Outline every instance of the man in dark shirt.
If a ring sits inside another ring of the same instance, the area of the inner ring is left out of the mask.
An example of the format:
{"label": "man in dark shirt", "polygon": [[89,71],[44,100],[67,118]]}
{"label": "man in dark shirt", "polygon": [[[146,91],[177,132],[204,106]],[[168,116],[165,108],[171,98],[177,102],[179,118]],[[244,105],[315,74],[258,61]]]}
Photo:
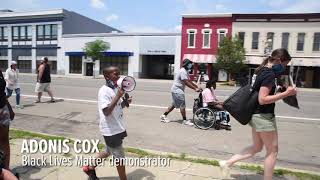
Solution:
{"label": "man in dark shirt", "polygon": [[42,91],[43,92],[47,92],[51,98],[51,102],[55,102],[52,92],[50,88],[51,81],[50,70],[50,66],[48,63],[48,59],[49,58],[46,57],[42,58],[42,62],[38,69],[37,83],[36,85],[35,92],[37,93],[38,99],[34,102],[37,103],[41,102]]}

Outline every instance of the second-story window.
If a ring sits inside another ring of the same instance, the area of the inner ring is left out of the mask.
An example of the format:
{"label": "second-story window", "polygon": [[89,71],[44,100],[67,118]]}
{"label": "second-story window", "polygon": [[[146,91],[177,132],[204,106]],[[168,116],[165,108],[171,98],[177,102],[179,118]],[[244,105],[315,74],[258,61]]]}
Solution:
{"label": "second-story window", "polygon": [[189,29],[187,30],[188,38],[188,48],[195,48],[196,35],[197,31],[194,29]]}
{"label": "second-story window", "polygon": [[31,26],[13,26],[12,29],[12,37],[13,41],[30,41],[32,38],[32,33]]}
{"label": "second-story window", "polygon": [[304,49],[305,34],[306,33],[298,33],[297,46],[297,51],[303,51]]}
{"label": "second-story window", "polygon": [[320,51],[320,32],[318,32],[314,33],[313,47],[313,51]]}
{"label": "second-story window", "polygon": [[8,34],[7,27],[0,27],[0,41],[7,41],[8,39]]}
{"label": "second-story window", "polygon": [[28,40],[31,40],[32,38],[32,26],[27,26],[27,33],[26,31],[27,35],[28,36],[26,36]]}
{"label": "second-story window", "polygon": [[274,34],[273,32],[268,32],[267,35],[267,39],[268,45],[271,51],[273,48]]}
{"label": "second-story window", "polygon": [[285,49],[288,49],[289,39],[289,35],[291,35],[287,32],[283,32],[285,33],[282,33],[282,38],[281,47]]}
{"label": "second-story window", "polygon": [[202,30],[203,38],[203,46],[201,47],[206,48],[210,48],[211,42],[211,38],[212,30],[210,29],[204,29]]}
{"label": "second-story window", "polygon": [[56,40],[57,38],[57,25],[53,24],[48,24],[44,25],[38,25],[37,28],[37,40]]}
{"label": "second-story window", "polygon": [[12,36],[13,38],[11,39],[15,40],[19,40],[19,27],[18,26],[14,26],[13,28],[12,26]]}
{"label": "second-story window", "polygon": [[252,35],[252,49],[257,50],[259,46],[259,32],[253,32]]}
{"label": "second-story window", "polygon": [[243,48],[244,46],[245,36],[245,32],[238,32],[238,38],[240,41]]}
{"label": "second-story window", "polygon": [[217,29],[218,39],[218,47],[219,45],[222,41],[223,41],[226,36],[228,32],[228,30],[226,29]]}

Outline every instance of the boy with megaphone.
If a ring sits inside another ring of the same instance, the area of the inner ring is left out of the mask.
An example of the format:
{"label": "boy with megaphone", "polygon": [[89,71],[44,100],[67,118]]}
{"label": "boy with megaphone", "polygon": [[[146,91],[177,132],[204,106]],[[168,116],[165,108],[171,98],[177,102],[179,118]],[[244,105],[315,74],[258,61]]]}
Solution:
{"label": "boy with megaphone", "polygon": [[[103,74],[106,80],[106,85],[104,85],[99,89],[98,98],[98,108],[100,120],[100,124],[99,125],[102,136],[103,135],[106,145],[106,151],[98,154],[97,158],[104,159],[111,155],[115,158],[115,162],[120,162],[116,164],[116,165],[120,180],[126,180],[125,166],[123,162],[125,158],[124,151],[122,144],[123,140],[127,135],[123,119],[123,108],[127,106],[121,99],[126,90],[122,82],[119,88],[118,83],[120,78],[120,74],[119,67],[111,66],[103,69]],[[98,164],[94,161],[94,166],[84,166],[83,170],[90,178],[95,180],[98,179],[95,172],[95,168]],[[132,97],[127,96],[126,101],[128,104],[132,102]]]}

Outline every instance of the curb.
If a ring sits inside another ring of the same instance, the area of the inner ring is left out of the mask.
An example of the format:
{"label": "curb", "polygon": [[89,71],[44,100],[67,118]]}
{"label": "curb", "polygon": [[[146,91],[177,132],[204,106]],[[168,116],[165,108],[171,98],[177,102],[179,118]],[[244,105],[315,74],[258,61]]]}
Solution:
{"label": "curb", "polygon": [[[182,154],[166,152],[153,150],[140,148],[128,146],[126,146],[125,149],[129,148],[136,149],[152,154],[162,156],[171,156],[180,157],[181,155]],[[274,170],[278,169],[290,171],[296,173],[304,173],[316,175],[320,176],[320,172],[311,171],[298,169],[293,168],[289,168],[276,166]],[[52,135],[52,134],[36,132],[32,131],[28,131],[14,128],[10,128],[11,131],[11,129],[13,130],[24,131],[42,135],[46,136],[57,137],[63,137],[72,140],[77,140],[74,138],[67,137],[56,135]],[[192,159],[197,159],[213,161],[219,161],[223,159],[218,159],[205,157],[197,156],[191,156],[187,155],[184,157]],[[234,165],[237,167],[244,166],[258,166],[263,167],[263,165],[259,164],[250,163],[238,162]],[[189,161],[187,160],[175,159],[178,161]]]}

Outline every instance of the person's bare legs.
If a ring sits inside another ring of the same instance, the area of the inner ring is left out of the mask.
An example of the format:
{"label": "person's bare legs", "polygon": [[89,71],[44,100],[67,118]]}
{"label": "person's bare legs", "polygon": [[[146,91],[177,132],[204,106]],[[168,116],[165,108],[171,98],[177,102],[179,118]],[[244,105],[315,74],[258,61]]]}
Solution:
{"label": "person's bare legs", "polygon": [[168,114],[175,108],[174,105],[170,105],[172,106],[169,106],[165,112],[166,116]]}
{"label": "person's bare legs", "polygon": [[182,116],[183,120],[186,120],[186,109],[184,108],[180,108],[180,112]]}
{"label": "person's bare legs", "polygon": [[42,92],[38,92],[38,94],[37,92],[38,98],[39,103],[41,100]]}
{"label": "person's bare legs", "polygon": [[230,167],[235,163],[241,160],[247,159],[251,157],[255,154],[261,151],[263,147],[263,142],[260,136],[260,132],[256,132],[256,131],[253,127],[252,129],[252,135],[253,143],[252,145],[245,148],[238,154],[233,155],[231,158],[226,161],[227,166]]}
{"label": "person's bare legs", "polygon": [[9,169],[10,159],[10,152],[9,135],[9,127],[6,127],[2,125],[0,125],[0,149],[4,152],[5,156],[4,168],[7,169]]}
{"label": "person's bare legs", "polygon": [[266,148],[266,155],[264,163],[264,180],[272,180],[274,169],[276,163],[278,152],[278,136],[277,131],[272,131],[268,132],[261,132],[260,135],[262,141]]}
{"label": "person's bare legs", "polygon": [[48,94],[51,98],[51,100],[54,100],[52,91],[50,90],[48,90]]}
{"label": "person's bare legs", "polygon": [[93,166],[89,166],[90,170],[92,168],[93,169],[99,165],[100,164],[97,164],[97,159],[104,159],[108,157],[109,155],[110,157],[110,153],[109,153],[105,151],[101,152],[99,152],[95,159],[96,159],[96,161],[92,162]]}
{"label": "person's bare legs", "polygon": [[124,165],[117,165],[117,167],[116,165],[117,169],[120,180],[127,180],[126,172],[125,167]]}

